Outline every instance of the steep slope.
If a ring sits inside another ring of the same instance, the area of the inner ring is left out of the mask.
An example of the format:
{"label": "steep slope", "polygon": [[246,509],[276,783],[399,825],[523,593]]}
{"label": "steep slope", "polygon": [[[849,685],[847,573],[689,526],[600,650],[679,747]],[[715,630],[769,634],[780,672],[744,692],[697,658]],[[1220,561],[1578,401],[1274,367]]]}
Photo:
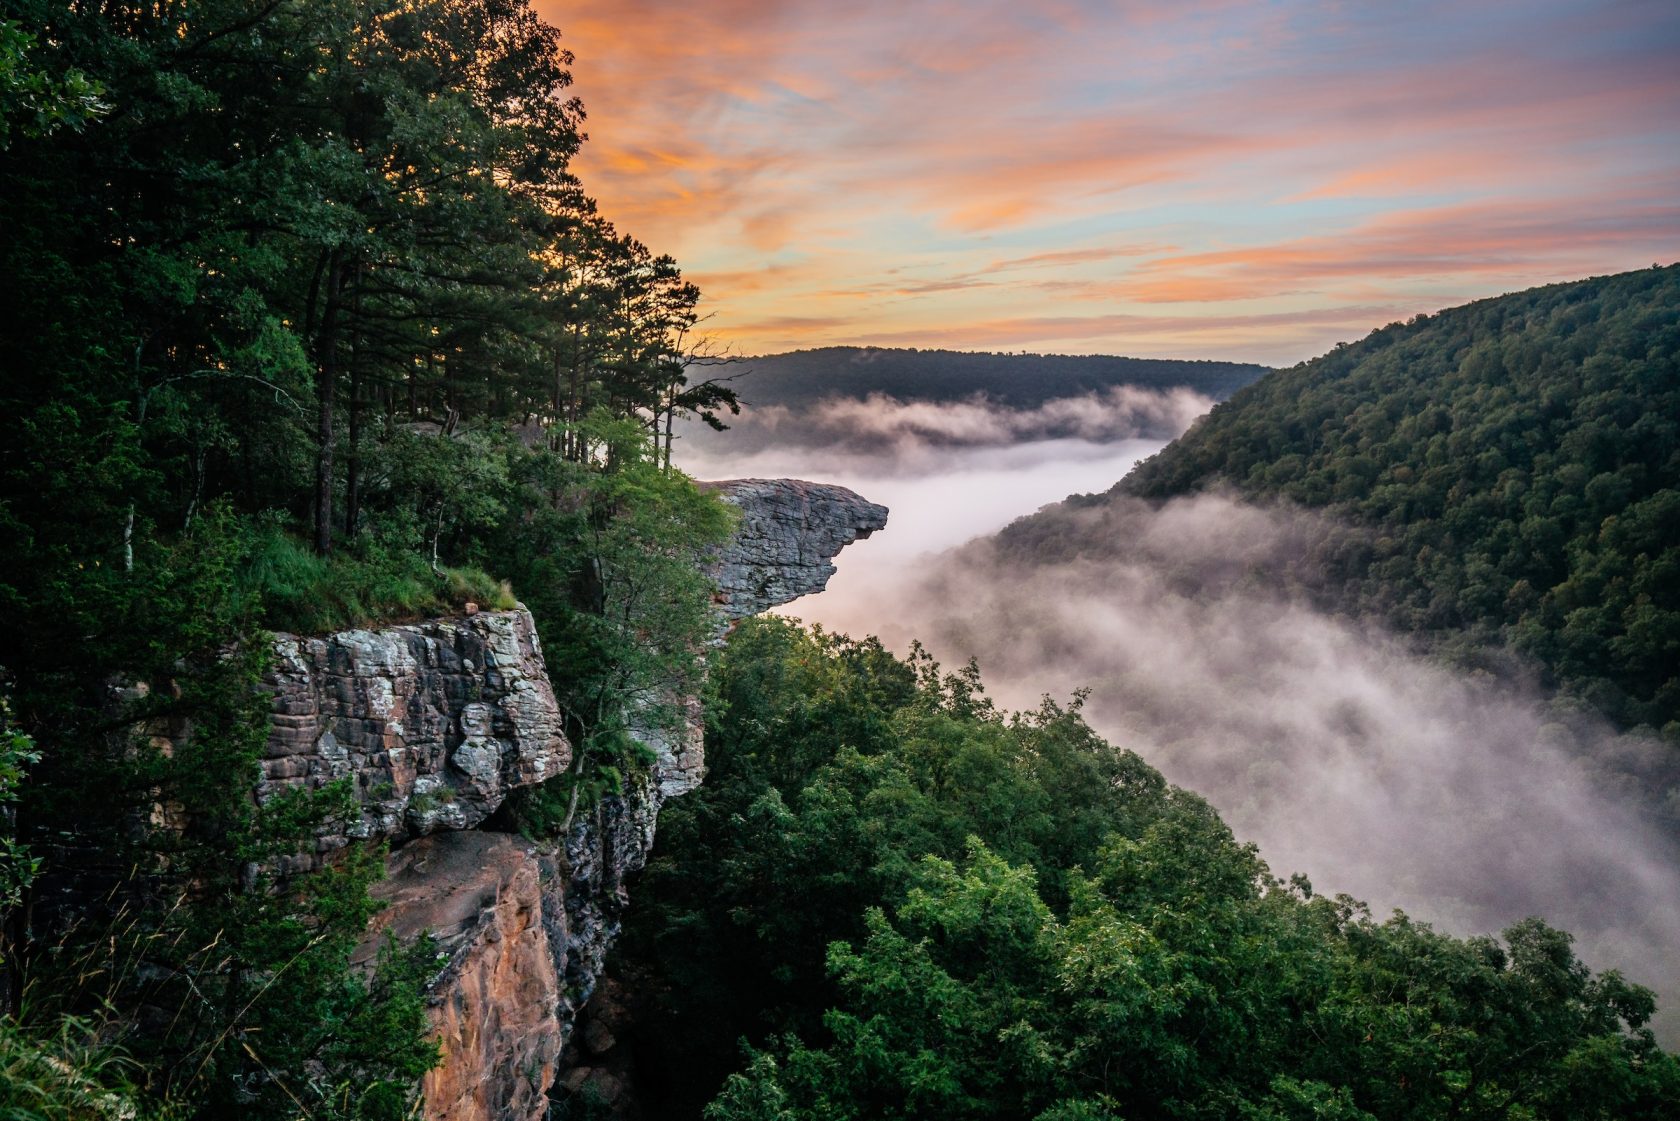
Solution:
{"label": "steep slope", "polygon": [[[502,832],[491,814],[511,793],[558,775],[572,757],[531,615],[522,608],[372,631],[360,630],[312,639],[278,636],[279,662],[268,683],[275,709],[261,798],[289,785],[312,785],[348,776],[361,814],[349,833],[322,837],[321,851],[340,849],[359,836],[389,837],[395,847],[376,895],[385,905],[358,957],[370,962],[388,931],[404,945],[427,933],[437,941],[440,966],[427,987],[428,1017],[443,1056],[425,1079],[425,1117],[438,1121],[501,1121],[542,1116],[562,1046],[594,988],[629,901],[626,882],[647,860],[664,801],[698,787],[705,767],[698,721],[682,736],[642,733],[655,758],[649,769],[581,810],[566,835],[533,840]],[[789,480],[738,480],[707,485],[741,511],[741,527],[714,558],[719,632],[754,613],[822,589],[842,548],[884,526],[888,511],[842,488]]]}
{"label": "steep slope", "polygon": [[1345,613],[1379,616],[1391,626],[1460,648],[1505,640],[1538,660],[1557,686],[1592,703],[1625,725],[1647,724],[1680,733],[1680,482],[1680,265],[1529,290],[1398,323],[1243,389],[1105,495],[1081,497],[1008,528],[998,542],[1017,559],[1113,555],[1132,539],[1118,514],[1129,497],[1153,500],[1225,488],[1250,501],[1321,508],[1350,532],[1317,536],[1309,564],[1297,557],[1288,574],[1309,583],[1319,600]]}

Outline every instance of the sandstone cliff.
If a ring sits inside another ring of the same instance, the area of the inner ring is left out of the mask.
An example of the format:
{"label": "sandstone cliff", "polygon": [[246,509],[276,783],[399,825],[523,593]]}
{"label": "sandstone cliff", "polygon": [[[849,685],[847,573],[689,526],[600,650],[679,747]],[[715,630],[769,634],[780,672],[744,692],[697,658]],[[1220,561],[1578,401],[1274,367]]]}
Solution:
{"label": "sandstone cliff", "polygon": [[866,501],[847,488],[787,479],[743,479],[700,484],[740,510],[741,519],[734,538],[722,551],[715,568],[720,608],[730,623],[823,589],[836,570],[832,560],[845,546],[886,526],[888,508]]}
{"label": "sandstone cliff", "polygon": [[[579,1009],[594,991],[628,899],[627,880],[646,863],[662,802],[697,786],[705,770],[698,703],[690,698],[685,732],[648,737],[658,759],[651,772],[582,813],[564,842],[546,846],[480,828],[511,790],[561,773],[571,756],[530,615],[522,609],[316,638],[280,636],[271,680],[276,713],[259,797],[289,785],[350,777],[363,813],[345,834],[320,838],[322,852],[361,837],[389,837],[395,847],[379,895],[387,904],[362,952],[368,961],[386,931],[407,939],[430,929],[446,958],[428,994],[431,1014],[444,1059],[425,1081],[426,1117],[439,1121],[538,1121]],[[738,533],[716,556],[719,637],[738,619],[821,589],[835,570],[831,559],[847,544],[885,526],[887,511],[842,488],[787,480],[739,480],[707,485],[742,511]]]}
{"label": "sandstone cliff", "polygon": [[265,799],[292,785],[318,786],[348,777],[362,813],[344,835],[321,838],[322,849],[340,846],[350,839],[420,836],[441,829],[470,829],[485,820],[513,789],[561,774],[572,758],[531,615],[522,608],[369,631],[354,630],[323,637],[275,636],[276,658],[265,685],[273,692],[273,717],[257,797]]}

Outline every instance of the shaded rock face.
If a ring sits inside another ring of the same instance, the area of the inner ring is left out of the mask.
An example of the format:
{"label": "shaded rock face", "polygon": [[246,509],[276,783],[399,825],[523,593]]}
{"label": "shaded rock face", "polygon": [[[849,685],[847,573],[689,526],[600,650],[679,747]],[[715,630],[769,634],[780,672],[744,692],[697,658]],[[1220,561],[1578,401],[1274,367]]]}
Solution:
{"label": "shaded rock face", "polygon": [[622,929],[622,916],[629,903],[628,879],[644,867],[654,842],[658,813],[664,801],[654,780],[644,779],[629,786],[622,795],[604,797],[589,813],[581,816],[564,843],[564,855],[569,875],[564,898],[567,934],[565,966],[566,1006],[563,1014],[569,1029],[579,1008],[591,998],[604,967],[605,959]]}
{"label": "shaded rock face", "polygon": [[430,988],[428,1010],[442,1054],[441,1062],[423,1080],[426,1117],[438,1121],[491,1121],[542,1117],[564,1037],[562,1021],[565,932],[563,913],[547,903],[559,894],[560,876],[555,860],[534,845],[510,834],[467,831],[433,834],[405,846],[391,857],[386,877],[372,893],[386,903],[358,957],[369,962],[387,931],[406,943],[430,931],[446,961]]}
{"label": "shaded rock face", "polygon": [[831,560],[847,545],[885,527],[889,510],[843,487],[785,479],[742,479],[699,484],[739,509],[742,517],[734,538],[721,549],[713,573],[718,585],[718,600],[724,617],[731,623],[823,589],[836,570]]}
{"label": "shaded rock face", "polygon": [[531,615],[522,608],[369,631],[354,630],[317,638],[276,635],[276,659],[265,684],[273,693],[273,717],[257,794],[264,800],[291,786],[317,787],[348,776],[362,813],[343,837],[321,839],[323,849],[341,845],[348,839],[419,836],[441,829],[461,830],[480,824],[517,787],[538,783],[562,772],[572,758]]}

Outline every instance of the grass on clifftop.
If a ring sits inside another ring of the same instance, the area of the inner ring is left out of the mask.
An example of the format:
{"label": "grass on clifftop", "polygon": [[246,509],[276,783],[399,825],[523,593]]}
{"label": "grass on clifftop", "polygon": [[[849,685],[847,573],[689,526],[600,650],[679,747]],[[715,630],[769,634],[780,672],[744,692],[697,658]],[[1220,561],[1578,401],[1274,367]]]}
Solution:
{"label": "grass on clifftop", "polygon": [[277,529],[260,533],[252,545],[244,590],[264,605],[263,623],[272,629],[303,633],[323,633],[460,612],[469,601],[488,611],[514,608],[518,604],[509,585],[474,567],[441,567],[435,571],[421,555],[372,545],[322,558],[296,536]]}

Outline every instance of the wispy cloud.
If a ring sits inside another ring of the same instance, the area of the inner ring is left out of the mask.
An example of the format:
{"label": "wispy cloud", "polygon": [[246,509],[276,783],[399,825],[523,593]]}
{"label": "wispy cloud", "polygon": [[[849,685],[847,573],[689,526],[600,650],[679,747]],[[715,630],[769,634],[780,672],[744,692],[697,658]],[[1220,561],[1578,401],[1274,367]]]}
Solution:
{"label": "wispy cloud", "polygon": [[[719,328],[747,351],[847,338],[985,347],[996,342],[952,336],[954,326],[1007,322],[1022,346],[1121,349],[1135,336],[1195,346],[1178,317],[1203,313],[1223,339],[1224,304],[1285,317],[1251,322],[1253,357],[1288,361],[1324,340],[1287,316],[1305,311],[1350,322],[1353,308],[1374,303],[1420,310],[1542,281],[1629,268],[1680,257],[1680,229],[1659,201],[1680,197],[1680,15],[1673,4],[1540,0],[1352,6],[1317,0],[1265,5],[1147,0],[1116,4],[866,0],[840,9],[816,0],[700,0],[679,6],[644,0],[581,0],[546,6],[578,56],[575,71],[593,131],[579,169],[612,218],[705,277]],[[1069,300],[1106,302],[1120,333],[1019,336],[1026,323],[1063,324]],[[1161,314],[1171,320],[1156,330],[1137,323]]]}

